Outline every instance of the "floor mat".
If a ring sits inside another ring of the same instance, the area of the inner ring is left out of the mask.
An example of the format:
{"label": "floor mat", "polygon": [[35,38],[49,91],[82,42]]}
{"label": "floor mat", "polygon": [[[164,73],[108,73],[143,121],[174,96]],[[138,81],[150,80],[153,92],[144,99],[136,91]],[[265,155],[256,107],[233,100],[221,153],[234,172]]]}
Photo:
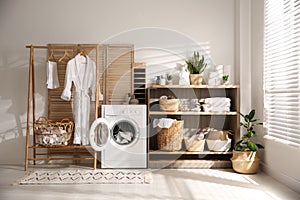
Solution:
{"label": "floor mat", "polygon": [[152,175],[150,171],[144,170],[134,170],[128,169],[124,170],[116,169],[98,169],[94,170],[84,169],[49,169],[45,170],[36,170],[31,172],[27,172],[25,176],[18,181],[18,184],[24,185],[29,184],[147,184],[151,183],[152,179]]}

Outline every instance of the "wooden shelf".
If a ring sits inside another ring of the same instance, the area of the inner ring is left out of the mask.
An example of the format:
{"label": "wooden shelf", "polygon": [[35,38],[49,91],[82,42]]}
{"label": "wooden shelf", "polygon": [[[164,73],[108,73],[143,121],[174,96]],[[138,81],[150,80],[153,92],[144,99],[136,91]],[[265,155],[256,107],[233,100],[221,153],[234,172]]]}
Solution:
{"label": "wooden shelf", "polygon": [[188,169],[195,168],[209,168],[207,169],[214,168],[231,168],[231,161],[225,160],[149,160],[148,165],[148,167],[153,169],[170,168],[175,168],[173,169],[181,168],[179,169],[188,168]]}
{"label": "wooden shelf", "polygon": [[226,154],[228,155],[232,154],[232,151],[224,152],[215,152],[209,151],[197,152],[181,151],[166,151],[154,150],[150,150],[148,153],[151,155],[157,155],[172,154],[176,155],[177,154],[194,155],[201,154],[218,155],[222,155]]}
{"label": "wooden shelf", "polygon": [[30,146],[27,148],[41,148],[50,149],[48,148],[52,149],[50,148],[55,149],[80,149],[91,148],[91,146],[74,145],[60,146],[57,145],[51,146],[35,145],[34,146]]}
{"label": "wooden shelf", "polygon": [[215,86],[209,85],[153,85],[149,88],[155,89],[156,88],[162,88],[173,89],[171,88],[177,89],[184,88],[182,89],[187,88],[192,88],[207,89],[205,88],[210,89],[220,89],[224,88],[225,89],[236,88],[240,88],[240,86],[238,85],[213,85]]}
{"label": "wooden shelf", "polygon": [[34,160],[32,161],[43,160],[68,160],[72,161],[77,160],[77,161],[84,160],[94,160],[94,158],[92,157],[76,158],[74,158],[60,157],[61,158],[55,157],[56,158],[52,157],[45,158],[47,157],[43,158],[28,158],[28,160]]}
{"label": "wooden shelf", "polygon": [[239,113],[235,112],[196,112],[192,111],[182,112],[181,111],[177,112],[173,112],[157,111],[149,111],[149,114],[152,115],[236,115]]}

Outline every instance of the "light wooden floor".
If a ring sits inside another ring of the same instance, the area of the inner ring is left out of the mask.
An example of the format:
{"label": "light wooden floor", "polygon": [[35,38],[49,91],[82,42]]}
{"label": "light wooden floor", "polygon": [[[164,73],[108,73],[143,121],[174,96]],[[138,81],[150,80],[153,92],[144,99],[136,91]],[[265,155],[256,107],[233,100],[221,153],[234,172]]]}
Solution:
{"label": "light wooden floor", "polygon": [[161,200],[170,199],[175,200],[179,199],[194,200],[236,200],[234,199],[253,200],[277,200],[281,199],[286,200],[300,200],[300,195],[294,192],[285,186],[279,183],[267,175],[261,172],[255,175],[241,175],[233,172],[229,169],[225,170],[211,169],[164,169],[153,171],[152,176],[153,180],[151,184],[136,184],[132,185],[118,184],[106,184],[50,185],[15,185],[16,181],[24,175],[23,166],[0,165],[0,200],[48,200],[53,199],[57,200],[61,199],[68,200],[85,199],[89,200],[118,199],[156,199]]}

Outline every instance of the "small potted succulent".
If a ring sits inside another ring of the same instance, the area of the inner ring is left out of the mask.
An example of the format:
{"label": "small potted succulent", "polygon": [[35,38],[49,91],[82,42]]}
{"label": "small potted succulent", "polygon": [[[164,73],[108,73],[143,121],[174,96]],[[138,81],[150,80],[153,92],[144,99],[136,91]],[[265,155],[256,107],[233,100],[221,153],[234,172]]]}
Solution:
{"label": "small potted succulent", "polygon": [[223,83],[224,85],[228,85],[229,83],[229,75],[225,75],[223,76],[222,77]]}
{"label": "small potted succulent", "polygon": [[257,173],[257,172],[259,168],[259,163],[260,159],[259,159],[257,151],[262,148],[265,148],[260,144],[258,144],[252,141],[253,137],[257,135],[255,131],[254,132],[254,127],[257,126],[262,125],[262,124],[259,119],[254,118],[255,114],[255,110],[254,109],[249,112],[249,114],[244,115],[240,113],[239,113],[243,120],[240,124],[240,126],[246,129],[246,133],[243,135],[241,140],[237,142],[235,146],[233,151],[233,155],[231,159],[233,170],[239,173],[250,174]]}
{"label": "small potted succulent", "polygon": [[166,81],[167,85],[172,85],[172,81],[173,77],[171,74],[167,74],[166,77]]}
{"label": "small potted succulent", "polygon": [[205,60],[203,54],[200,58],[199,52],[197,52],[195,51],[192,58],[190,60],[186,60],[187,67],[190,73],[190,84],[193,85],[201,85],[202,83],[202,74],[206,67],[207,67],[207,63],[205,63]]}

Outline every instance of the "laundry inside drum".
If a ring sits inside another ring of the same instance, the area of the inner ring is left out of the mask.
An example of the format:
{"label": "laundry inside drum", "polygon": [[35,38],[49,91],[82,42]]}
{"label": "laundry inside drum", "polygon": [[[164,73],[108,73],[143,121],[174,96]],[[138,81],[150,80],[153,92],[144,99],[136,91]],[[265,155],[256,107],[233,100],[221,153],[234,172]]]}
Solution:
{"label": "laundry inside drum", "polygon": [[121,121],[121,122],[116,123],[114,127],[113,128],[112,137],[115,142],[120,145],[127,145],[132,143],[136,138],[136,130],[134,126],[130,123],[125,121]]}

